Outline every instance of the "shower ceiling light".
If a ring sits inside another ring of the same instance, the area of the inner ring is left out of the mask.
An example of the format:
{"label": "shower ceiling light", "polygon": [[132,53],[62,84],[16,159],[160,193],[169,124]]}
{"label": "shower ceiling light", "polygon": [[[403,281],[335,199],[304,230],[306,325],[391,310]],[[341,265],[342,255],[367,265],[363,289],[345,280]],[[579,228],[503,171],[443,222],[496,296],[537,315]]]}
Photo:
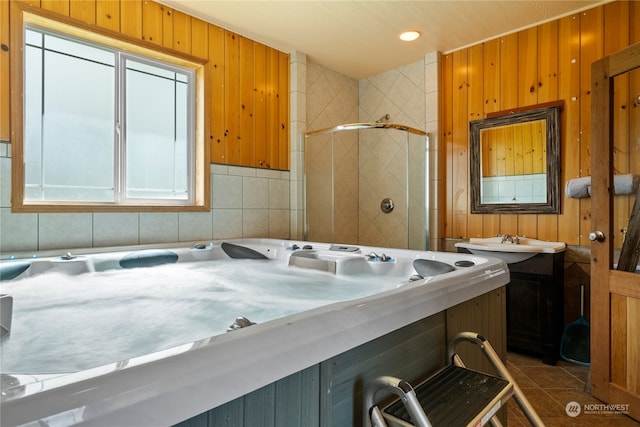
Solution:
{"label": "shower ceiling light", "polygon": [[407,31],[400,34],[400,39],[404,41],[413,41],[417,39],[421,36],[420,32],[416,30],[410,30],[412,31]]}

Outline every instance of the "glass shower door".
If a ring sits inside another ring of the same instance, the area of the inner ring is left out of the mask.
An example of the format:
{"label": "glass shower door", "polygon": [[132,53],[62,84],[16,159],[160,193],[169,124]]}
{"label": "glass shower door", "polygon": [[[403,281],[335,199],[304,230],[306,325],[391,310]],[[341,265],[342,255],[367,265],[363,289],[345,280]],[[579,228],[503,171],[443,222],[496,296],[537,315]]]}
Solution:
{"label": "glass shower door", "polygon": [[413,133],[402,129],[377,127],[339,130],[339,126],[337,131],[308,135],[305,141],[305,185],[306,213],[305,236],[306,240],[384,247],[423,249],[428,249],[427,216],[427,135]]}

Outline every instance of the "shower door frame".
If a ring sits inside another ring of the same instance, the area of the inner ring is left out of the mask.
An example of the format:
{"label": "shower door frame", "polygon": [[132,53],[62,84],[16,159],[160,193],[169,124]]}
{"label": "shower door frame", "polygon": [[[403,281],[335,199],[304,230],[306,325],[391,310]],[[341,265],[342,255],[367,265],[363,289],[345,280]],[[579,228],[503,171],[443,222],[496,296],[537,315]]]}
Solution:
{"label": "shower door frame", "polygon": [[[429,208],[432,190],[430,187],[431,176],[430,175],[430,136],[427,132],[402,124],[382,122],[376,122],[374,123],[356,123],[344,124],[328,128],[305,132],[304,137],[304,153],[305,159],[303,163],[304,173],[303,193],[304,207],[304,223],[303,238],[309,241],[309,219],[307,185],[308,185],[307,166],[307,142],[309,137],[335,133],[345,131],[356,131],[372,129],[393,129],[406,132],[408,136],[412,134],[424,137],[424,203],[424,240],[420,248],[414,248],[412,249],[429,250],[430,245],[429,218]],[[332,169],[331,178],[331,195],[332,203],[331,218],[332,228],[331,233],[332,239],[335,239],[335,178]],[[406,176],[406,199],[407,215],[409,215],[409,155],[408,149],[410,141],[407,138],[407,149],[405,163],[407,167]],[[409,222],[407,218],[407,242],[406,247],[410,249]],[[335,154],[332,140],[332,150],[331,154],[332,168]],[[360,233],[358,233],[358,245],[361,240]],[[358,134],[358,144],[360,139],[360,134]]]}

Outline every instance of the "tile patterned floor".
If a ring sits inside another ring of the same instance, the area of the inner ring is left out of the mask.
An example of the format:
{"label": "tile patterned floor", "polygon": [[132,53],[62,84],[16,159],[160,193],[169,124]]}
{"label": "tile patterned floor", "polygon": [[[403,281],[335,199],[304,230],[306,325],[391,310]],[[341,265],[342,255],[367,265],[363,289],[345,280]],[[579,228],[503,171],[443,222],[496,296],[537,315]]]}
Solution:
{"label": "tile patterned floor", "polygon": [[[583,409],[585,405],[603,403],[584,391],[588,376],[589,368],[566,362],[562,359],[555,366],[545,365],[537,358],[510,352],[507,358],[507,367],[514,378],[546,426],[573,427],[594,426],[603,427],[607,426],[618,427],[639,427],[640,423],[625,415],[618,413],[607,413],[601,414],[584,412],[575,417],[568,416],[565,409],[568,402],[577,402]],[[511,398],[507,404],[507,427],[522,427],[530,425],[515,401]]]}

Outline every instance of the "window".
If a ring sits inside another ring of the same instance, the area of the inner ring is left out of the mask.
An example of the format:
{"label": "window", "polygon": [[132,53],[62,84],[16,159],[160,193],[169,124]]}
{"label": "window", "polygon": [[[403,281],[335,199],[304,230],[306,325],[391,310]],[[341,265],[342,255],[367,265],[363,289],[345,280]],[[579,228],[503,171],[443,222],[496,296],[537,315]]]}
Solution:
{"label": "window", "polygon": [[96,210],[163,210],[205,210],[208,206],[208,162],[203,135],[203,64],[151,50],[122,40],[84,31],[80,28],[24,12],[21,37],[24,50],[21,58],[23,102],[18,108],[22,113],[12,124],[20,128],[17,154],[13,167],[14,194],[13,209],[19,211]]}

